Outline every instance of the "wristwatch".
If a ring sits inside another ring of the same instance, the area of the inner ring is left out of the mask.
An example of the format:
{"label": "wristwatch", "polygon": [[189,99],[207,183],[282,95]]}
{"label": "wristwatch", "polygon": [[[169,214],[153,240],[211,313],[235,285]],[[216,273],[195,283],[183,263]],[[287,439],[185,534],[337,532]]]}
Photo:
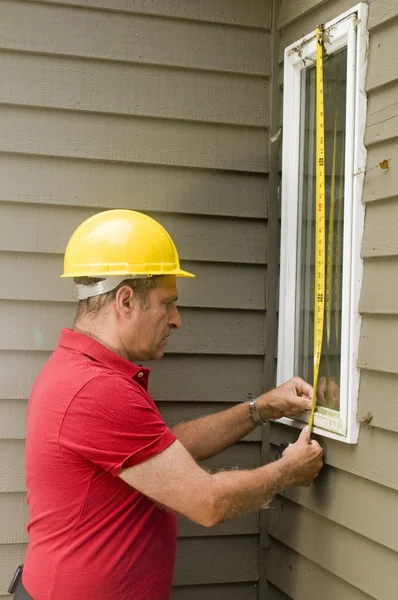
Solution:
{"label": "wristwatch", "polygon": [[263,421],[257,408],[256,402],[256,398],[248,402],[250,414],[253,421],[256,426],[262,426],[266,424],[266,421]]}

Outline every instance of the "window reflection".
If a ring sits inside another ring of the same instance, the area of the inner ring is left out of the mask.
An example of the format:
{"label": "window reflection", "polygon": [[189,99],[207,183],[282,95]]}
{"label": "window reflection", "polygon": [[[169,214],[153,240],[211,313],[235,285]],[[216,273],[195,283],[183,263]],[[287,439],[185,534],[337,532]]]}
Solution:
{"label": "window reflection", "polygon": [[[325,157],[325,176],[326,198],[325,206],[326,244],[325,314],[322,351],[317,398],[318,405],[337,410],[340,406],[340,371],[341,337],[343,223],[344,207],[344,181],[346,98],[346,79],[347,49],[328,57],[324,62]],[[316,75],[315,66],[303,71],[305,97],[302,102],[303,110],[301,126],[301,134],[300,163],[301,163],[299,209],[298,217],[297,282],[295,348],[296,372],[307,381],[313,381],[314,292],[315,198],[316,90]]]}

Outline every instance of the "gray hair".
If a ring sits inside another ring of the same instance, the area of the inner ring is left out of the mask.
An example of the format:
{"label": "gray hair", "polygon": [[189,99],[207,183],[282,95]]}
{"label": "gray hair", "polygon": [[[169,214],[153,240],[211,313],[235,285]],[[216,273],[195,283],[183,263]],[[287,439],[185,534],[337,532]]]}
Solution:
{"label": "gray hair", "polygon": [[[139,298],[142,308],[146,309],[148,305],[147,295],[149,290],[156,288],[158,284],[160,276],[152,276],[152,277],[128,279],[123,280],[120,284],[110,291],[99,295],[93,296],[83,300],[79,300],[77,305],[76,318],[89,314],[94,315],[99,313],[115,299],[118,290],[124,286],[129,286]],[[81,286],[91,286],[104,280],[103,278],[81,277],[74,277],[75,284]]]}

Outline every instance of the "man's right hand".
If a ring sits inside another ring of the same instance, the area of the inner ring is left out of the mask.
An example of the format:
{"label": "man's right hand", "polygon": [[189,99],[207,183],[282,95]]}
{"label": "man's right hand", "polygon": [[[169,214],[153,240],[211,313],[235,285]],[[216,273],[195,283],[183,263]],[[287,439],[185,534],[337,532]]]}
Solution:
{"label": "man's right hand", "polygon": [[313,480],[317,477],[323,465],[322,458],[323,450],[317,441],[310,439],[311,434],[310,429],[307,425],[301,433],[296,443],[287,447],[282,456],[281,461],[286,461],[286,465],[290,463],[289,467],[291,478],[291,485],[296,486],[309,486]]}

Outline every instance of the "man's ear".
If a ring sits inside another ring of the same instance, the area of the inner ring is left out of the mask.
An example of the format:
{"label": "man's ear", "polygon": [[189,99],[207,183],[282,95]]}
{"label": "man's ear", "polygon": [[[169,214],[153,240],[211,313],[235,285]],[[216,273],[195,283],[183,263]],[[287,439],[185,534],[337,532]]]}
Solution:
{"label": "man's ear", "polygon": [[122,286],[117,292],[115,299],[116,307],[119,313],[126,315],[130,313],[133,309],[137,301],[137,298],[133,290],[129,285]]}

